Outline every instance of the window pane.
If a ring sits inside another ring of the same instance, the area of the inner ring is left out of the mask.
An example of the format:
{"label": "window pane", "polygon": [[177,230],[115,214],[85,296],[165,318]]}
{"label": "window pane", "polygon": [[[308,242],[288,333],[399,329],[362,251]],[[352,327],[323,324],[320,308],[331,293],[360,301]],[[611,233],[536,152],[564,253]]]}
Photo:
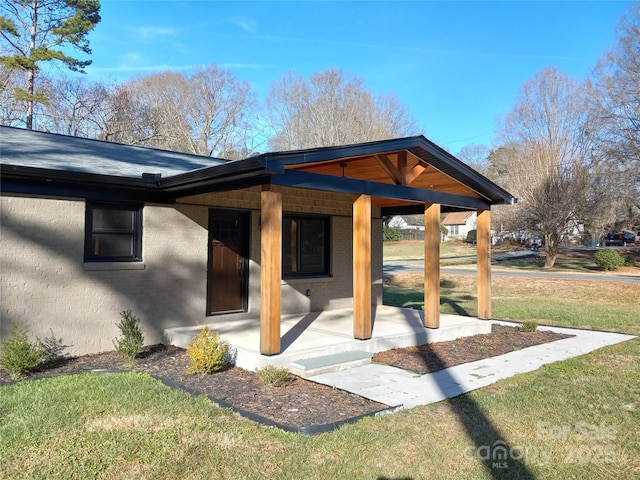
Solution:
{"label": "window pane", "polygon": [[93,211],[93,228],[94,232],[106,231],[113,232],[133,232],[134,228],[134,211],[129,210],[107,209],[101,209],[95,208]]}
{"label": "window pane", "polygon": [[135,255],[134,248],[134,240],[133,235],[127,234],[93,234],[92,239],[93,255],[103,257],[132,257]]}
{"label": "window pane", "polygon": [[298,253],[298,220],[290,218],[283,218],[283,256],[282,260],[283,264],[283,274],[298,273],[298,263],[297,259]]}
{"label": "window pane", "polygon": [[300,242],[300,259],[301,267],[299,271],[302,273],[325,273],[324,249],[325,243],[325,221],[322,219],[310,219],[306,218],[301,221]]}

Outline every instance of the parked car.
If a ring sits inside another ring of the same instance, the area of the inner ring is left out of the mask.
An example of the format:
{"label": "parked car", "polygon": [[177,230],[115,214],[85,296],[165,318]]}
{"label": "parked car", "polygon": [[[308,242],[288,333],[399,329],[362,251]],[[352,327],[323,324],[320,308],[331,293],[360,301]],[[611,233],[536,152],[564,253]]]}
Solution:
{"label": "parked car", "polygon": [[606,235],[604,242],[604,246],[624,246],[635,243],[636,237],[633,232],[625,232],[623,233],[610,233]]}
{"label": "parked car", "polygon": [[632,232],[624,232],[623,237],[623,241],[625,245],[632,244],[636,242],[637,240],[636,235]]}
{"label": "parked car", "polygon": [[604,239],[604,243],[605,247],[611,247],[613,246],[618,247],[622,247],[624,244],[624,234],[620,233],[607,233],[607,235]]}

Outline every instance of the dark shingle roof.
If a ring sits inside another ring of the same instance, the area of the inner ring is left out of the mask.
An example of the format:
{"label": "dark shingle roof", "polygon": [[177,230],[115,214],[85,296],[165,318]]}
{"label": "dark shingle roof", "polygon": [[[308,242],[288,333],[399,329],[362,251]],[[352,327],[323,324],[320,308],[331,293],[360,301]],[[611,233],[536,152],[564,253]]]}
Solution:
{"label": "dark shingle roof", "polygon": [[[108,142],[27,130],[12,127],[0,126],[0,163],[26,167],[42,168],[60,171],[90,173],[94,174],[138,178],[144,173],[161,173],[163,178],[199,169],[229,163],[225,160],[143,147],[138,147]],[[24,145],[30,145],[27,150]]]}

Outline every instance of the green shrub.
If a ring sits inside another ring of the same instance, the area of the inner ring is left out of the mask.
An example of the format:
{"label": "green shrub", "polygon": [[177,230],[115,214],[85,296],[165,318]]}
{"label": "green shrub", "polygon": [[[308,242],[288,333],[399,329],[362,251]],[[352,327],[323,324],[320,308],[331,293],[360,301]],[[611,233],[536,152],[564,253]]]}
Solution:
{"label": "green shrub", "polygon": [[193,342],[189,344],[186,352],[189,359],[189,363],[187,367],[187,372],[191,374],[210,374],[220,370],[226,366],[228,362],[228,356],[229,346],[227,342],[219,339],[219,334],[213,332],[203,325],[199,333],[194,337]]}
{"label": "green shrub", "polygon": [[623,260],[623,265],[626,266],[635,266],[635,257],[631,255],[626,255]]}
{"label": "green shrub", "polygon": [[402,240],[402,233],[401,229],[394,227],[384,227],[383,230],[383,241],[398,241]]}
{"label": "green shrub", "polygon": [[143,334],[139,325],[140,319],[132,314],[131,310],[121,312],[122,319],[117,325],[121,332],[121,338],[112,340],[118,354],[126,360],[130,362],[134,362],[136,357],[144,343],[144,339]]}
{"label": "green shrub", "polygon": [[624,263],[624,259],[620,256],[618,252],[612,249],[604,249],[598,251],[594,256],[595,263],[601,269],[614,271],[621,267]]}
{"label": "green shrub", "polygon": [[520,325],[519,330],[522,332],[533,332],[537,331],[538,326],[536,321],[525,321]]}
{"label": "green shrub", "polygon": [[54,363],[64,357],[63,351],[68,347],[63,343],[62,338],[57,338],[54,334],[52,330],[50,330],[50,335],[43,339],[37,338],[38,344],[43,353],[43,363],[48,364]]}
{"label": "green shrub", "polygon": [[42,363],[44,359],[44,353],[39,342],[30,342],[27,333],[27,328],[18,325],[14,325],[10,336],[2,343],[0,355],[0,367],[7,371],[13,380],[17,379],[36,367]]}
{"label": "green shrub", "polygon": [[269,365],[255,371],[258,377],[262,383],[276,387],[284,386],[292,382],[293,380],[287,369],[273,366]]}

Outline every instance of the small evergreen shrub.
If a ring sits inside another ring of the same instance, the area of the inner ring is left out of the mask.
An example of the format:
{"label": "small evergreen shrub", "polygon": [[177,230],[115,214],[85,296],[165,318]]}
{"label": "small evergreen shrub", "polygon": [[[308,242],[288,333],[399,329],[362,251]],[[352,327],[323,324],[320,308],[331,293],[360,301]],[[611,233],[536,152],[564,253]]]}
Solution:
{"label": "small evergreen shrub", "polygon": [[199,333],[194,337],[193,342],[189,344],[186,352],[190,362],[187,366],[187,372],[191,374],[210,374],[220,370],[226,366],[228,362],[229,345],[226,341],[220,340],[218,332],[213,332],[203,325]]}
{"label": "small evergreen shrub", "polygon": [[398,241],[402,240],[402,232],[400,228],[394,227],[384,227],[383,230],[383,241]]}
{"label": "small evergreen shrub", "polygon": [[38,338],[37,341],[43,353],[43,363],[48,364],[54,363],[64,357],[64,351],[68,346],[63,344],[62,338],[57,338],[54,334],[52,330],[50,330],[50,335],[42,339]]}
{"label": "small evergreen shrub", "polygon": [[618,252],[612,249],[608,248],[608,249],[599,250],[594,256],[594,260],[597,266],[602,269],[614,271],[619,269],[624,263],[624,259],[620,256]]}
{"label": "small evergreen shrub", "polygon": [[623,261],[623,265],[626,266],[631,266],[631,267],[635,266],[635,257],[631,255],[628,255],[624,257]]}
{"label": "small evergreen shrub", "polygon": [[44,359],[44,353],[39,342],[30,342],[28,338],[27,328],[18,325],[14,325],[10,336],[2,343],[0,355],[0,367],[7,371],[13,380],[17,379],[36,367],[42,363]]}
{"label": "small evergreen shrub", "polygon": [[274,366],[270,365],[264,367],[257,370],[256,371],[257,376],[263,384],[270,385],[276,387],[286,386],[286,385],[290,384],[293,380],[287,369]]}
{"label": "small evergreen shrub", "polygon": [[121,338],[113,340],[114,345],[117,352],[121,357],[130,362],[134,362],[136,357],[144,343],[144,337],[139,324],[141,320],[132,314],[131,309],[121,312],[122,319],[117,325],[121,332]]}
{"label": "small evergreen shrub", "polygon": [[522,332],[533,332],[537,331],[538,326],[536,321],[532,321],[524,321],[518,329]]}

